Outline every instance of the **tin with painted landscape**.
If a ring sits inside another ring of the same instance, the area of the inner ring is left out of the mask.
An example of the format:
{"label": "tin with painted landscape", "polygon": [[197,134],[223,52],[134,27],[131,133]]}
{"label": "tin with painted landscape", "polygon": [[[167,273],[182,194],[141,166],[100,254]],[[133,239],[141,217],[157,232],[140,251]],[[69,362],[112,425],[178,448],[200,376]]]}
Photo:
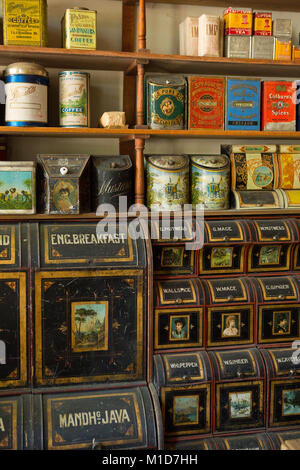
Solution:
{"label": "tin with painted landscape", "polygon": [[191,157],[191,199],[194,208],[198,204],[203,204],[206,209],[229,209],[230,178],[230,163],[228,157],[225,155],[196,155]]}
{"label": "tin with painted landscape", "polygon": [[152,210],[157,211],[166,210],[164,211],[176,210],[180,210],[184,205],[189,203],[189,159],[187,155],[149,155],[146,157],[147,167],[147,206]]}
{"label": "tin with painted landscape", "polygon": [[155,129],[166,129],[175,130],[184,129],[186,124],[185,112],[186,110],[186,81],[184,77],[174,76],[166,76],[164,77],[158,77],[148,78],[147,82],[148,96],[148,101],[147,105],[148,109],[148,114],[147,123],[150,128]]}
{"label": "tin with painted landscape", "polygon": [[36,165],[34,162],[0,162],[0,214],[34,214],[36,211]]}

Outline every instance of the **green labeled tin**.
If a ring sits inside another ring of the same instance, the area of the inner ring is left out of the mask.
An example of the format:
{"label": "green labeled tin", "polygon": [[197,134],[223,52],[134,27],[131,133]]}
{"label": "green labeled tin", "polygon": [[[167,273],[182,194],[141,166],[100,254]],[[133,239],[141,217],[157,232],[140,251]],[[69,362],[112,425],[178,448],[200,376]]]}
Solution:
{"label": "green labeled tin", "polygon": [[189,159],[187,155],[147,155],[146,159],[147,185],[147,207],[153,211],[172,211],[181,210],[185,204],[189,204]]}
{"label": "green labeled tin", "polygon": [[202,204],[204,208],[213,210],[220,209],[229,209],[230,181],[230,163],[229,158],[225,155],[195,155],[191,157],[191,199],[194,209],[197,204]]}
{"label": "green labeled tin", "polygon": [[166,129],[175,130],[184,129],[186,124],[186,81],[184,77],[178,76],[167,76],[147,77],[147,124],[152,129]]}

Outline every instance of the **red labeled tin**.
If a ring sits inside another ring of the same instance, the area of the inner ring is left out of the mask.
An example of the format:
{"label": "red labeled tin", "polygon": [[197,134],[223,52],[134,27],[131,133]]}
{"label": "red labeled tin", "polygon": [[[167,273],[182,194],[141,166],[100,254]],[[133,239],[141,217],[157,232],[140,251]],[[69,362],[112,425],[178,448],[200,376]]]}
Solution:
{"label": "red labeled tin", "polygon": [[264,81],[262,85],[262,130],[279,131],[296,131],[296,82],[290,81]]}
{"label": "red labeled tin", "polygon": [[223,16],[224,23],[225,29],[225,35],[247,35],[251,36],[252,32],[253,16],[252,9],[242,9],[229,7],[224,11]]}
{"label": "red labeled tin", "polygon": [[218,78],[200,77],[196,77],[189,77],[188,81],[189,97],[188,124],[189,129],[224,129],[224,107],[225,85],[225,78]]}
{"label": "red labeled tin", "polygon": [[272,13],[270,12],[255,12],[254,15],[254,35],[267,36],[272,36]]}

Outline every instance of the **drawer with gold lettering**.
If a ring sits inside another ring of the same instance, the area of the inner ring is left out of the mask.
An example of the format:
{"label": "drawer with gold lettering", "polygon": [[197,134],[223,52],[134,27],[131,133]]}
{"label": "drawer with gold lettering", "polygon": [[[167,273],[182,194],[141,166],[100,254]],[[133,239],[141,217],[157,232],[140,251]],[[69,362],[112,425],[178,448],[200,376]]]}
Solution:
{"label": "drawer with gold lettering", "polygon": [[251,279],[257,295],[257,307],[258,323],[257,338],[256,342],[261,345],[285,343],[298,339],[300,332],[300,313],[299,292],[296,283],[295,277],[291,276],[271,276],[269,277],[259,277]]}
{"label": "drawer with gold lettering", "polygon": [[229,273],[236,274],[245,272],[245,262],[246,245],[250,239],[247,225],[243,221],[227,220],[224,221],[213,220],[205,222],[205,233],[204,246],[199,252],[199,275],[215,275]]}
{"label": "drawer with gold lettering", "polygon": [[31,423],[30,404],[31,395],[27,394],[22,394],[18,395],[0,395],[0,451],[9,450],[20,450],[31,449],[33,444],[32,439],[32,431],[30,427]]}
{"label": "drawer with gold lettering", "polygon": [[230,347],[254,344],[254,322],[255,318],[254,293],[248,278],[232,278],[225,279],[208,279],[202,281],[205,289],[206,305],[206,321],[207,327],[205,344],[207,348],[218,347]]}
{"label": "drawer with gold lettering", "polygon": [[269,432],[268,435],[272,442],[274,450],[281,450],[282,443],[283,445],[285,441],[300,439],[300,430],[287,430],[285,431]]}
{"label": "drawer with gold lettering", "polygon": [[215,413],[214,428],[213,432],[219,433],[223,432],[236,431],[265,428],[265,376],[263,360],[258,349],[253,348],[245,350],[233,350],[227,351],[221,350],[209,351],[209,355],[212,362],[215,384]]}
{"label": "drawer with gold lettering", "polygon": [[148,385],[130,388],[114,388],[107,390],[100,389],[75,391],[70,388],[60,392],[45,394],[36,392],[33,397],[34,409],[35,437],[35,450],[77,450],[92,449],[96,450],[133,449],[161,449],[163,445],[162,440],[162,425],[158,399],[154,386]]}
{"label": "drawer with gold lettering", "polygon": [[154,281],[154,347],[155,351],[160,350],[197,347],[198,348],[203,347],[203,327],[204,305],[204,295],[203,288],[200,281],[196,278],[190,279],[171,279]]}
{"label": "drawer with gold lettering", "polygon": [[27,332],[29,327],[28,314],[28,293],[27,272],[8,272],[0,271],[0,388],[9,389],[7,388],[25,387],[29,385],[28,365],[28,336]]}
{"label": "drawer with gold lettering", "polygon": [[296,239],[297,235],[291,220],[269,219],[248,221],[252,234],[253,244],[250,244],[248,256],[248,273],[270,272],[290,271],[291,265],[292,249]]}
{"label": "drawer with gold lettering", "polygon": [[265,360],[267,371],[268,395],[268,421],[267,428],[286,427],[299,427],[300,421],[300,364],[298,361],[300,354],[297,354],[298,349],[286,348],[280,348],[276,349],[262,349],[261,351]]}
{"label": "drawer with gold lettering", "polygon": [[258,434],[255,433],[251,434],[246,434],[235,436],[227,436],[214,438],[220,450],[244,450],[249,451],[268,450],[272,450],[271,440],[268,437],[267,433],[260,433]]}
{"label": "drawer with gold lettering", "polygon": [[196,352],[154,355],[154,381],[161,404],[163,425],[166,439],[173,437],[179,437],[195,435],[208,434],[211,432],[211,387],[212,373],[207,353],[203,351]]}

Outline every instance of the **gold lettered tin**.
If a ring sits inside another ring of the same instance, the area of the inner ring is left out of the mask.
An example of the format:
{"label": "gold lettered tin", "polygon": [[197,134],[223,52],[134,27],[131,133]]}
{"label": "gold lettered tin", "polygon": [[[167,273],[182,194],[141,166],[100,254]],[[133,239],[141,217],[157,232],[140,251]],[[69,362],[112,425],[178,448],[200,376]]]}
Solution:
{"label": "gold lettered tin", "polygon": [[203,327],[204,305],[204,294],[202,285],[197,278],[192,279],[170,279],[154,281],[154,350],[175,350],[183,348],[197,347],[199,348],[203,347]]}
{"label": "gold lettered tin", "polygon": [[67,8],[61,21],[62,33],[62,47],[68,49],[73,49],[96,50],[97,46],[97,11],[86,8],[80,8],[75,7],[73,8]]}
{"label": "gold lettered tin", "polygon": [[202,282],[205,290],[206,306],[206,321],[207,327],[205,348],[216,348],[229,347],[241,345],[250,345],[254,343],[255,329],[254,331],[255,319],[255,301],[253,289],[248,278],[227,278],[208,279],[203,279]]}
{"label": "gold lettered tin", "polygon": [[218,209],[229,209],[230,178],[230,165],[229,158],[225,155],[190,155],[191,169],[191,201],[194,208],[199,204],[203,205],[205,209],[217,210]]}
{"label": "gold lettered tin", "polygon": [[150,210],[157,211],[174,211],[183,209],[184,204],[189,204],[189,159],[187,155],[146,155],[146,162],[147,186],[147,205]]}
{"label": "gold lettered tin", "polygon": [[161,404],[163,425],[166,438],[206,434],[210,433],[211,429],[211,386],[212,372],[206,351],[194,351],[196,352],[154,355],[154,382]]}
{"label": "gold lettered tin", "polygon": [[158,398],[152,383],[133,387],[104,389],[94,385],[93,389],[88,389],[77,391],[70,387],[61,392],[45,394],[36,390],[33,397],[34,417],[35,449],[40,450],[126,450],[137,450],[147,449],[160,450],[162,446],[161,432],[162,426]]}
{"label": "gold lettered tin", "polygon": [[299,238],[291,220],[271,219],[259,219],[248,221],[252,235],[253,243],[249,246],[248,259],[248,272],[267,272],[290,271],[291,267],[292,247]]}
{"label": "gold lettered tin", "polygon": [[261,345],[282,343],[283,344],[288,344],[292,341],[299,339],[300,331],[300,311],[299,294],[295,276],[275,276],[265,277],[252,277],[251,281],[257,294],[258,333],[256,343]]}
{"label": "gold lettered tin", "polygon": [[90,211],[90,183],[89,179],[90,175],[89,155],[65,155],[61,154],[43,155],[41,154],[37,156],[39,182],[39,210],[44,213],[51,214],[77,214]]}
{"label": "gold lettered tin", "polygon": [[184,77],[168,75],[166,76],[155,76],[146,78],[147,100],[147,124],[152,129],[163,129],[174,130],[185,129],[186,125],[186,81]]}
{"label": "gold lettered tin", "polygon": [[267,428],[290,427],[299,427],[300,421],[300,414],[299,410],[300,404],[300,364],[294,362],[294,356],[298,359],[297,349],[288,348],[286,349],[278,348],[280,349],[263,349],[261,350],[264,357],[267,369],[267,377],[269,392],[268,421]]}
{"label": "gold lettered tin", "polygon": [[264,365],[262,357],[256,348],[250,349],[225,351],[215,350],[208,353],[211,360],[214,374],[215,386],[215,427],[213,432],[217,433],[224,432],[231,432],[245,430],[264,428],[266,423],[265,414],[265,398],[266,390]]}
{"label": "gold lettered tin", "polygon": [[47,0],[21,0],[17,2],[14,0],[3,0],[3,41],[4,45],[36,46],[44,47],[47,46]]}
{"label": "gold lettered tin", "polygon": [[215,275],[227,273],[232,274],[245,272],[245,264],[244,262],[246,247],[250,240],[247,225],[241,220],[226,220],[222,221],[216,220],[205,221],[205,233],[204,246],[199,252],[199,275]]}

